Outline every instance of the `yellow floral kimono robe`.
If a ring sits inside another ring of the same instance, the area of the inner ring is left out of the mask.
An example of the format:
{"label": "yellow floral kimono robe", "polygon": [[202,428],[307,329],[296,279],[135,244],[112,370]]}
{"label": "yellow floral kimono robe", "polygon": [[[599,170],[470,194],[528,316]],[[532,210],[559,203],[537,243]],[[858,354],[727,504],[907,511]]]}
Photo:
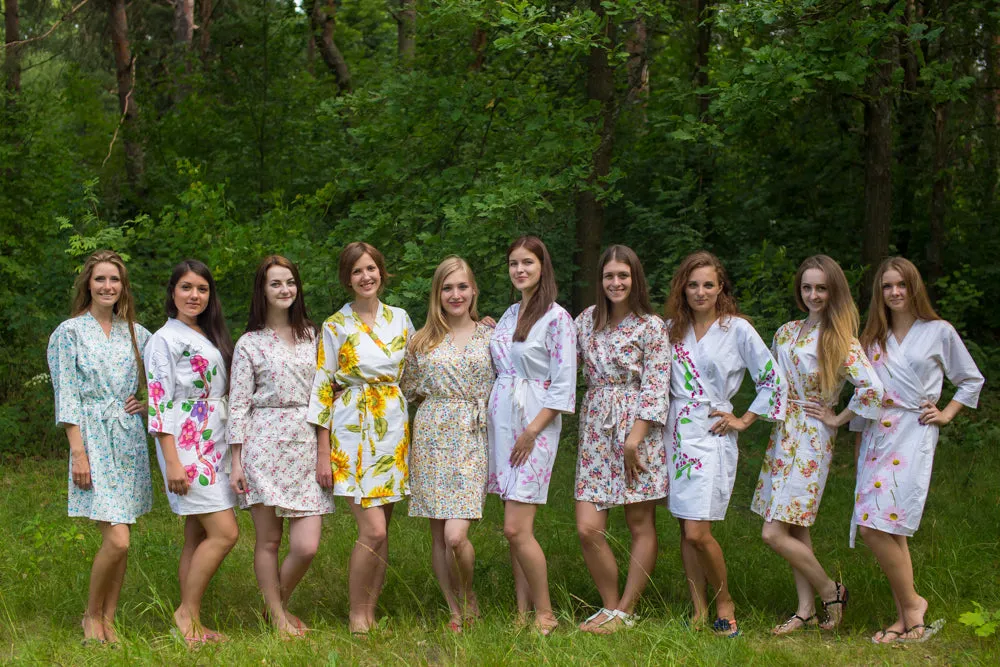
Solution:
{"label": "yellow floral kimono robe", "polygon": [[[307,417],[310,423],[330,430],[331,458],[335,495],[351,497],[363,507],[371,507],[399,501],[408,493],[408,455],[410,436],[406,401],[398,384],[404,368],[407,339],[413,327],[410,318],[404,310],[379,303],[374,328],[369,328],[348,304],[324,322],[317,354],[317,369],[313,383]],[[345,390],[335,401],[333,396],[339,387]]]}

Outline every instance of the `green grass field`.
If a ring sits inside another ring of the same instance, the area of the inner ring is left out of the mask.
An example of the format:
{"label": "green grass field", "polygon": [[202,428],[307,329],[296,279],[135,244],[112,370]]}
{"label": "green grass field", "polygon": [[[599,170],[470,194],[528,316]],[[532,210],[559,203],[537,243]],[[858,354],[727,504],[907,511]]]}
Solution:
{"label": "green grass field", "polygon": [[[180,521],[169,512],[157,473],[154,512],[141,518],[133,533],[129,566],[118,617],[122,641],[119,647],[81,647],[80,620],[85,604],[90,561],[100,535],[87,521],[66,518],[66,461],[58,460],[23,461],[0,470],[0,523],[8,536],[0,557],[0,661],[54,664],[430,664],[957,664],[1000,664],[1000,638],[979,638],[956,619],[976,601],[991,609],[1000,609],[1000,396],[985,394],[980,411],[963,413],[941,438],[931,492],[920,532],[910,541],[919,591],[931,602],[928,620],[947,618],[945,629],[925,645],[873,646],[868,636],[895,618],[888,585],[866,547],[847,548],[853,478],[852,441],[842,434],[813,538],[821,562],[851,589],[851,603],[839,633],[805,632],[774,640],[768,630],[794,609],[795,597],[790,569],[760,541],[761,520],[748,509],[769,426],[757,423],[742,439],[739,476],[727,519],[714,530],[726,554],[742,637],[732,641],[688,629],[683,620],[691,613],[679,555],[677,524],[665,509],[659,513],[660,558],[639,612],[643,619],[635,628],[609,637],[588,636],[573,629],[600,602],[580,554],[574,527],[572,491],[575,462],[575,418],[568,420],[547,506],[540,511],[536,532],[549,560],[552,594],[562,626],[551,638],[512,629],[514,604],[512,580],[497,498],[489,499],[486,516],[471,532],[477,552],[476,585],[485,621],[458,637],[446,631],[447,614],[431,570],[427,520],[409,519],[401,505],[390,534],[390,569],[381,602],[382,628],[367,638],[353,638],[347,631],[346,565],[356,530],[344,504],[326,522],[319,556],[293,598],[292,609],[314,628],[306,640],[283,642],[260,620],[262,604],[252,571],[253,528],[248,514],[240,512],[241,540],[210,585],[202,614],[208,623],[227,633],[233,641],[191,654],[169,635],[170,615],[178,598],[176,566],[182,538]],[[613,513],[609,528],[614,541],[627,549],[627,533],[621,511]]]}

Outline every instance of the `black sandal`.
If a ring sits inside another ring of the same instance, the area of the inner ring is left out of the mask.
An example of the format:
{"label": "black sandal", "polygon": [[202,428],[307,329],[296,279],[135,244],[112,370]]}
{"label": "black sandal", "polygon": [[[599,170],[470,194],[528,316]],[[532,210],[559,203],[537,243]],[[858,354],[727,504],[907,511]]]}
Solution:
{"label": "black sandal", "polygon": [[[789,618],[771,630],[771,634],[775,636],[779,636],[792,633],[798,630],[804,629],[808,626],[813,625],[817,625],[815,613],[807,618],[803,618],[797,614],[792,614]],[[801,622],[801,626],[790,630],[784,630],[785,627],[797,620],[797,621]]]}
{"label": "black sandal", "polygon": [[[825,630],[830,630],[835,628],[842,622],[844,612],[848,604],[849,598],[848,590],[839,582],[835,582],[836,590],[836,599],[822,602],[823,608],[826,615],[826,621],[820,627]],[[840,605],[840,614],[836,621],[833,620],[829,610],[832,605]]]}

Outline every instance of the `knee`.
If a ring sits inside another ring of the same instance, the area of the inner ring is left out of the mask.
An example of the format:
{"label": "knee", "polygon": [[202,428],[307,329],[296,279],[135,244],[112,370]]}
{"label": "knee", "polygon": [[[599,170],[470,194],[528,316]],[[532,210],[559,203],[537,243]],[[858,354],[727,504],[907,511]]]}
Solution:
{"label": "knee", "polygon": [[578,538],[583,548],[591,548],[599,545],[605,541],[605,532],[601,527],[590,524],[577,524],[577,530]]}
{"label": "knee", "polygon": [[464,547],[468,542],[468,538],[465,532],[461,530],[447,530],[446,528],[444,535],[444,540],[446,545],[453,550],[458,550]]}
{"label": "knee", "polygon": [[290,551],[295,554],[298,558],[305,560],[310,561],[314,558],[318,551],[319,543],[319,534],[305,537],[297,536],[292,540],[290,540]]}
{"label": "knee", "polygon": [[531,530],[520,524],[512,522],[507,522],[504,526],[504,535],[508,542],[513,543],[517,543],[523,540],[527,537],[531,535]]}
{"label": "knee", "polygon": [[387,531],[385,526],[367,526],[359,531],[359,540],[366,545],[373,549],[381,548],[387,542]]}
{"label": "knee", "polygon": [[781,531],[776,529],[770,524],[765,524],[762,530],[761,535],[763,542],[769,547],[773,549],[777,549],[781,541],[782,535]]}
{"label": "knee", "polygon": [[110,530],[106,535],[103,542],[103,547],[113,556],[117,559],[122,558],[126,556],[130,545],[130,534],[127,528],[123,530]]}
{"label": "knee", "polygon": [[865,543],[870,545],[871,542],[877,540],[880,531],[877,530],[868,526],[858,526],[858,531],[862,539]]}
{"label": "knee", "polygon": [[239,529],[234,517],[233,521],[221,527],[218,532],[214,537],[225,546],[227,552],[235,546],[239,538]]}
{"label": "knee", "polygon": [[275,554],[279,551],[281,539],[279,535],[276,539],[275,537],[258,532],[255,541],[255,546],[256,550]]}

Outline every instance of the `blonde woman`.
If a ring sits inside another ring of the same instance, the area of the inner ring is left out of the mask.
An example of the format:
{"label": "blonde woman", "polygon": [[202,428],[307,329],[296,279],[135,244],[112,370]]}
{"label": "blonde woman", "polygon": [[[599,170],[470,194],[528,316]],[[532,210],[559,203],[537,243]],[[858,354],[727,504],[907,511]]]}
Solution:
{"label": "blonde woman", "polygon": [[[778,636],[817,624],[825,630],[839,626],[849,599],[847,588],[827,575],[813,552],[809,529],[816,519],[829,470],[837,428],[857,415],[876,419],[883,392],[882,384],[857,340],[858,314],[845,276],[839,265],[827,255],[817,255],[804,260],[795,277],[795,294],[798,307],[807,313],[807,318],[786,323],[775,334],[772,351],[787,379],[789,400],[787,418],[774,426],[752,503],[752,510],[765,519],[761,538],[792,566],[799,603],[794,613],[771,631]],[[837,414],[834,409],[845,380],[856,388],[846,408]],[[817,622],[814,597],[819,594],[826,617]]]}
{"label": "blonde woman", "polygon": [[135,321],[135,308],[126,268],[120,256],[111,250],[100,250],[89,256],[76,280],[70,318],[59,325],[50,338],[47,357],[55,395],[55,421],[65,429],[70,448],[68,495],[68,516],[84,516],[97,523],[103,541],[92,563],[87,608],[82,621],[85,641],[116,643],[114,618],[126,568],[131,525],[152,507],[152,492],[145,429],[139,414],[146,408],[135,396],[145,394],[146,387],[140,351],[151,334]]}
{"label": "blonde woman", "polygon": [[472,587],[475,551],[467,535],[472,522],[482,518],[489,464],[486,425],[486,403],[495,378],[489,348],[492,329],[478,320],[477,307],[478,290],[473,272],[465,260],[454,256],[446,258],[434,271],[426,323],[410,340],[402,386],[408,401],[419,404],[414,423],[410,462],[410,516],[430,518],[433,569],[450,611],[449,629],[457,634],[479,617],[478,603]]}
{"label": "blonde woman", "polygon": [[[853,548],[856,527],[876,557],[890,584],[898,615],[895,622],[872,637],[873,643],[924,642],[939,630],[944,621],[924,625],[928,601],[916,593],[908,540],[919,527],[928,491],[939,429],[951,422],[963,406],[976,408],[984,379],[955,328],[935,313],[917,268],[902,256],[886,259],[876,271],[867,323],[860,340],[887,391],[877,420],[852,419],[852,430],[862,430],[851,538]],[[938,408],[945,376],[958,389],[943,410]]]}

